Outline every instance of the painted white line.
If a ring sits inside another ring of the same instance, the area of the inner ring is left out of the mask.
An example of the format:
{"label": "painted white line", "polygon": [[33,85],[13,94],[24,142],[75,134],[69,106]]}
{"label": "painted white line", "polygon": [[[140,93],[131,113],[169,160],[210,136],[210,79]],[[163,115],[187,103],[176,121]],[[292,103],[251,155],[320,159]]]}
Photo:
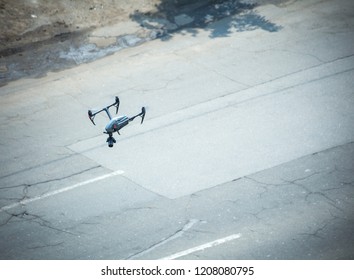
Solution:
{"label": "painted white line", "polygon": [[31,198],[25,199],[19,202],[14,203],[0,208],[0,212],[3,212],[9,210],[18,206],[26,205],[27,204],[53,196],[64,192],[69,191],[82,186],[96,182],[102,180],[118,175],[120,175],[124,173],[125,172],[121,170],[117,170],[117,171],[107,174],[85,181],[66,187],[62,188],[58,190],[47,193],[40,196],[38,196]]}
{"label": "painted white line", "polygon": [[182,251],[166,257],[159,259],[162,260],[172,260],[177,259],[184,256],[191,254],[195,252],[205,250],[205,249],[214,247],[233,240],[237,239],[241,237],[241,234],[235,234],[219,239],[213,241],[196,247],[191,248],[187,250]]}
{"label": "painted white line", "polygon": [[164,239],[147,249],[139,253],[132,255],[129,258],[128,256],[128,260],[138,258],[136,257],[140,257],[148,253],[165,244],[175,239],[180,237],[197,223],[200,221],[196,219],[192,219],[179,231],[168,238]]}

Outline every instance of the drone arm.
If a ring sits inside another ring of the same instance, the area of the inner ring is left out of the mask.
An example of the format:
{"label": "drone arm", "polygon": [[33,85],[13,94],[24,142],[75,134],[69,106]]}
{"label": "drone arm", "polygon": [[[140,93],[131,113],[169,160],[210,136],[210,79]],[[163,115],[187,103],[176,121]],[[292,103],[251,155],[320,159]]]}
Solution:
{"label": "drone arm", "polygon": [[119,105],[120,105],[120,101],[117,95],[115,98],[115,102],[110,105],[109,105],[101,110],[102,112],[102,110],[106,110],[107,108],[107,111],[110,107],[115,106],[116,108],[116,114],[118,113]]}
{"label": "drone arm", "polygon": [[129,121],[133,121],[136,117],[141,116],[142,120],[141,121],[141,125],[143,122],[145,117],[146,111],[145,107],[142,107],[142,109],[141,113],[138,114],[130,118]]}
{"label": "drone arm", "polygon": [[119,99],[116,95],[115,100],[116,101],[112,104],[95,112],[92,112],[92,110],[88,110],[88,114],[89,118],[94,125],[95,125],[94,119],[96,114],[101,113],[103,111],[105,111],[110,119],[112,119],[112,118],[109,112],[109,108],[113,106],[117,107],[116,108],[116,113],[117,115],[120,103]]}

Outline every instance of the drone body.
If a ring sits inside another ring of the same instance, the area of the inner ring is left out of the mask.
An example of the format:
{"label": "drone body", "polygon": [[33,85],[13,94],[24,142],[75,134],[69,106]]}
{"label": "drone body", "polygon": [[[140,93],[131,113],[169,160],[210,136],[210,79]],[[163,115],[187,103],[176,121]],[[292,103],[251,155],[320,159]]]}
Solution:
{"label": "drone body", "polygon": [[146,111],[144,106],[143,108],[142,106],[141,113],[129,118],[130,117],[124,116],[120,116],[113,118],[112,117],[109,111],[109,107],[115,106],[116,108],[116,114],[118,113],[119,107],[120,102],[118,97],[116,95],[115,99],[115,103],[112,104],[97,111],[93,112],[92,110],[88,110],[88,114],[89,118],[94,125],[95,125],[94,121],[94,117],[99,113],[105,111],[110,121],[109,122],[106,126],[105,128],[105,132],[104,133],[109,135],[106,141],[107,142],[109,147],[113,147],[114,143],[116,143],[116,141],[113,136],[112,136],[114,132],[117,132],[120,136],[119,130],[126,126],[137,117],[139,116],[142,118],[141,123],[142,124],[144,120]]}

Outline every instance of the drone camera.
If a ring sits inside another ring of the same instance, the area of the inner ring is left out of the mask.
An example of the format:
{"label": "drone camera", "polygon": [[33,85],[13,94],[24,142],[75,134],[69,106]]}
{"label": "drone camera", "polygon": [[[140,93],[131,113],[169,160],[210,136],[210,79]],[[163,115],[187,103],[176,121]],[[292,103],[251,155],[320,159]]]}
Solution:
{"label": "drone camera", "polygon": [[115,142],[116,144],[116,140],[111,136],[108,137],[106,142],[108,143],[108,147],[112,148],[114,144]]}

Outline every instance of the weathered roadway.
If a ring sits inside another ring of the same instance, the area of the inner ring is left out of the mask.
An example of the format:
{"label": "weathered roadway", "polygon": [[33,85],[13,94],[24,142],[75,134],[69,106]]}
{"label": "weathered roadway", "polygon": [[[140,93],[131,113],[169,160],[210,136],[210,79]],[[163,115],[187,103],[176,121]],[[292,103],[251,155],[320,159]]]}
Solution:
{"label": "weathered roadway", "polygon": [[[292,1],[282,5],[262,5],[252,12],[225,19],[202,30],[184,30],[167,41],[154,41],[138,47],[125,50],[95,62],[35,80],[21,80],[0,88],[0,155],[0,259],[149,259],[172,258],[201,259],[354,259],[354,92],[354,5],[351,0],[329,1],[312,0],[308,1]],[[120,96],[122,113],[136,114],[142,105],[148,106],[146,121],[141,127],[137,122],[126,128],[113,149],[106,147],[106,136],[101,133],[106,121],[104,117],[97,117],[97,126],[93,128],[86,115],[87,109],[112,103],[115,95]],[[270,32],[269,25],[278,27]]]}

